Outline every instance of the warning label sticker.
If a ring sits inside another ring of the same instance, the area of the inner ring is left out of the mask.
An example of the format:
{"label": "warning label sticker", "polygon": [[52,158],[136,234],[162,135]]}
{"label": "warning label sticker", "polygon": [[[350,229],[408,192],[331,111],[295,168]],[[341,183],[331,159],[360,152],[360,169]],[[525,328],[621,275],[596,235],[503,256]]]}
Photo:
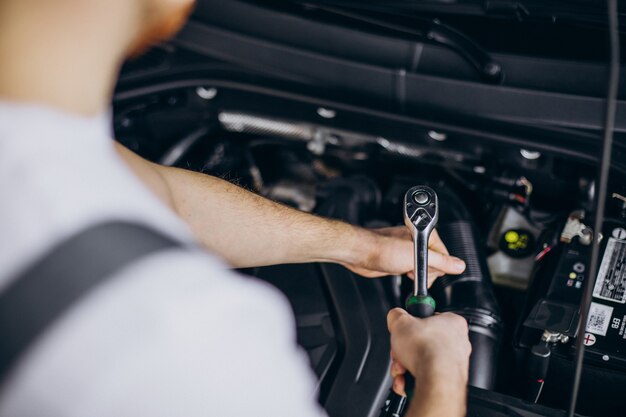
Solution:
{"label": "warning label sticker", "polygon": [[606,336],[607,331],[610,323],[612,314],[614,309],[612,307],[593,302],[592,302],[590,307],[588,319],[586,329],[587,332],[592,333],[603,336]]}
{"label": "warning label sticker", "polygon": [[620,303],[626,303],[626,241],[616,239],[611,236],[608,240],[596,282],[594,287],[593,296],[597,298]]}

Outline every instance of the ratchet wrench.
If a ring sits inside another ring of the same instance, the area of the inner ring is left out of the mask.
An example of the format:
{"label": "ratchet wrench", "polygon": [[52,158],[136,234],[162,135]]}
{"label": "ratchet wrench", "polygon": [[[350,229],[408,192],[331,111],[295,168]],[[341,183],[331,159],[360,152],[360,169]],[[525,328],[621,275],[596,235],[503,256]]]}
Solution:
{"label": "ratchet wrench", "polygon": [[[424,318],[433,316],[436,305],[434,299],[428,295],[428,242],[430,235],[438,220],[438,198],[434,190],[426,186],[416,186],[409,189],[405,194],[403,204],[403,215],[405,224],[409,229],[413,238],[414,248],[414,282],[413,291],[406,300],[405,307],[408,312],[415,317]],[[378,417],[400,417],[404,415],[408,399],[391,391]],[[414,381],[411,376],[407,374],[405,387],[407,394],[412,395]]]}
{"label": "ratchet wrench", "polygon": [[403,215],[405,224],[409,229],[413,238],[414,248],[414,284],[413,293],[407,298],[405,308],[414,317],[425,318],[433,315],[436,307],[434,299],[428,295],[428,243],[430,235],[438,220],[438,201],[437,194],[429,187],[420,185],[410,188],[406,193],[404,197]]}

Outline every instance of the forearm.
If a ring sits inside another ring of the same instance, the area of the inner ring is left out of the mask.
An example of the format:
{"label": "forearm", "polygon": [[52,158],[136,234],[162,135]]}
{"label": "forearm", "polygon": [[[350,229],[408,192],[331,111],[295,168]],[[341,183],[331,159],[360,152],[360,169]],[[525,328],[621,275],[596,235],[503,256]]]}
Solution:
{"label": "forearm", "polygon": [[285,263],[324,261],[347,263],[358,261],[350,258],[365,251],[356,250],[358,245],[375,245],[374,240],[378,238],[373,233],[338,221],[322,218],[296,210],[269,200],[228,182],[211,176],[180,169],[160,166],[146,161],[124,148],[118,145],[118,151],[133,170],[160,198],[174,209],[180,217],[186,221],[202,244],[228,261],[235,267],[246,267]]}
{"label": "forearm", "polygon": [[438,381],[432,381],[425,383],[416,384],[415,392],[405,417],[464,417],[466,414],[466,384],[452,378],[448,375],[441,375]]}
{"label": "forearm", "polygon": [[287,263],[323,261],[349,262],[351,254],[360,252],[353,245],[364,244],[370,235],[365,231],[341,222],[322,218],[276,203],[223,180],[210,176],[172,168],[162,168],[162,174],[169,186],[177,213],[188,223],[205,246],[223,257],[236,267],[243,267]]}

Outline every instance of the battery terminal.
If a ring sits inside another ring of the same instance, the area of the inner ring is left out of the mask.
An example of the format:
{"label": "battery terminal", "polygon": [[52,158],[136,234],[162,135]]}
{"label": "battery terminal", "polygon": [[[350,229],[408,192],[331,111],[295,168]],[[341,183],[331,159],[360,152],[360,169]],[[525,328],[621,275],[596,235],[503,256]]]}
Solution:
{"label": "battery terminal", "polygon": [[559,342],[564,344],[569,342],[569,336],[565,335],[561,333],[549,331],[550,330],[545,330],[542,335],[541,341],[548,343],[557,343]]}
{"label": "battery terminal", "polygon": [[570,214],[560,236],[560,242],[570,244],[575,237],[578,237],[580,243],[586,246],[592,243],[593,237],[593,232],[591,228],[585,225],[582,221],[584,218],[584,212],[581,210],[577,210]]}

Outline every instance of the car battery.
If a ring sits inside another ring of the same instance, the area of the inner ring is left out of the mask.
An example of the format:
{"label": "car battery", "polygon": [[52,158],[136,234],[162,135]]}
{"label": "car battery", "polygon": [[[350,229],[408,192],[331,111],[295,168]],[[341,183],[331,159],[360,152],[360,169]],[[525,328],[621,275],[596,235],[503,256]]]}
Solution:
{"label": "car battery", "polygon": [[[591,245],[575,238],[556,245],[549,257],[538,264],[533,275],[533,284],[529,290],[528,300],[523,317],[516,331],[516,346],[528,349],[537,343],[545,331],[561,335],[560,342],[552,352],[565,358],[573,358],[580,317],[580,304],[588,273]],[[604,223],[600,253],[600,265],[595,284],[585,333],[581,335],[586,348],[585,362],[601,366],[626,370],[626,226],[623,222],[609,219]]]}
{"label": "car battery", "polygon": [[581,336],[586,347],[579,396],[579,413],[592,416],[621,415],[626,408],[626,399],[623,395],[623,388],[626,384],[626,254],[626,226],[623,221],[607,219],[602,230],[603,238],[600,245],[599,270],[593,289],[593,297],[585,333],[577,334],[580,318],[580,304],[589,274],[589,263],[592,245],[589,239],[584,239],[581,228],[575,227],[572,233],[568,233],[567,226],[560,235],[560,241],[547,236],[538,246],[544,248],[538,256],[527,293],[526,302],[514,332],[513,342],[516,359],[516,376],[523,382],[519,388],[523,395],[536,402],[538,396],[542,404],[557,408],[566,408],[571,395],[571,384],[563,381],[571,381],[575,368],[576,341]]}

